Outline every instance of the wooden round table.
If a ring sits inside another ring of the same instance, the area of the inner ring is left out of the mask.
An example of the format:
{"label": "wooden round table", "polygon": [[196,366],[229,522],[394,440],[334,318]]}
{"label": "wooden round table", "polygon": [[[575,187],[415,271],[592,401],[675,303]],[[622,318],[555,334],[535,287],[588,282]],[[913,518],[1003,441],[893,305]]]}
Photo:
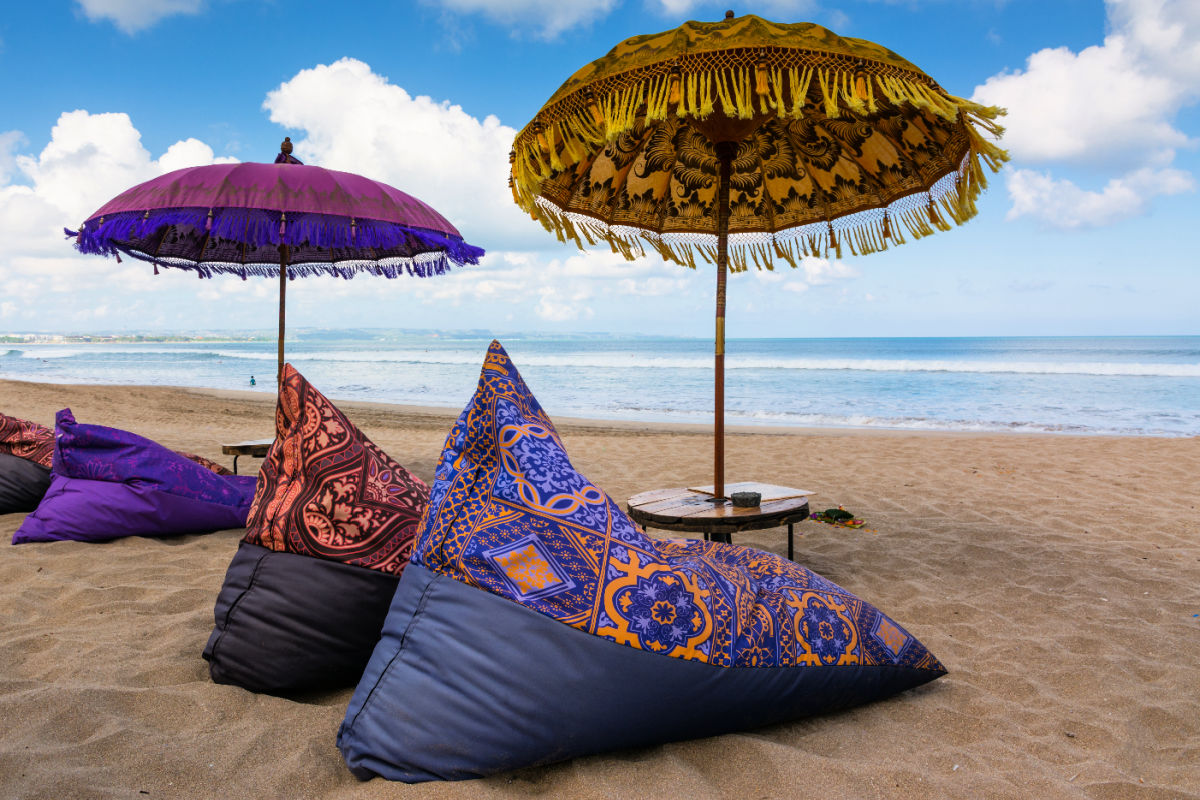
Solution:
{"label": "wooden round table", "polygon": [[809,517],[808,492],[765,484],[745,483],[726,485],[727,491],[760,491],[764,498],[758,507],[735,507],[729,499],[714,503],[712,495],[696,489],[680,488],[653,490],[629,498],[627,509],[632,519],[643,527],[704,534],[704,539],[728,543],[732,533],[751,530],[759,530],[788,525],[788,559],[793,559],[794,524]]}
{"label": "wooden round table", "polygon": [[274,441],[273,437],[268,439],[254,440],[222,445],[222,454],[233,455],[233,473],[237,475],[237,459],[242,455],[249,455],[255,458],[264,458]]}

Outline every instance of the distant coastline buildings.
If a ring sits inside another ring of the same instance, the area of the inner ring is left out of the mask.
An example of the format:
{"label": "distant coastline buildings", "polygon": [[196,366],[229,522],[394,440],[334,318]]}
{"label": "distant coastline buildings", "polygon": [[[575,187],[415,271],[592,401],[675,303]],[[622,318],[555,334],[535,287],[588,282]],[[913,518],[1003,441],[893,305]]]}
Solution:
{"label": "distant coastline buildings", "polygon": [[227,334],[211,335],[153,334],[123,334],[105,335],[25,333],[0,333],[0,344],[126,343],[198,342],[260,341],[264,337],[258,334],[246,335],[233,335]]}

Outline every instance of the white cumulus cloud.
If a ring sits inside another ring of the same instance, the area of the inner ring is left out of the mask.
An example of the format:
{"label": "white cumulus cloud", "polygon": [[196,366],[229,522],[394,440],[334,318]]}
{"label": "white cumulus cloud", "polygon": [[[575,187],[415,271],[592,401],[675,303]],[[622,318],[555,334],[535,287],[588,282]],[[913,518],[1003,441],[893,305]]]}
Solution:
{"label": "white cumulus cloud", "polygon": [[15,165],[29,180],[35,201],[47,203],[63,212],[65,219],[74,225],[82,222],[85,216],[116,194],[131,186],[177,168],[231,160],[216,157],[209,146],[195,139],[189,139],[173,145],[156,161],[141,143],[141,136],[125,113],[90,114],[85,109],[62,113],[52,130],[50,140],[38,156],[23,154],[15,156]]}
{"label": "white cumulus cloud", "polygon": [[0,186],[7,184],[11,179],[16,166],[16,150],[22,143],[24,139],[21,131],[12,131],[0,132]]}
{"label": "white cumulus cloud", "polygon": [[750,270],[749,274],[755,278],[758,283],[795,293],[804,293],[816,286],[826,286],[860,277],[861,272],[847,261],[809,256],[804,256],[796,269],[789,268],[784,261],[777,264],[774,270]]}
{"label": "white cumulus cloud", "polygon": [[539,298],[535,313],[542,319],[551,322],[564,322],[573,321],[594,316],[594,310],[585,303],[591,296],[590,288],[583,286],[569,288],[558,286],[545,286],[538,290]]}
{"label": "white cumulus cloud", "polygon": [[1182,87],[1166,76],[1152,72],[1125,38],[1114,34],[1103,45],[1090,47],[1077,54],[1065,48],[1041,50],[1028,58],[1026,70],[994,76],[975,91],[974,100],[1007,108],[1003,143],[1015,159],[1025,162],[1071,161],[1095,163],[1111,158],[1143,160],[1152,155],[1158,157],[1186,143],[1188,137],[1172,125],[1171,118],[1186,96]]}
{"label": "white cumulus cloud", "polygon": [[180,169],[193,166],[222,163],[237,163],[238,159],[231,157],[217,157],[211,147],[205,143],[195,138],[190,138],[173,143],[157,161],[156,170],[159,175]]}
{"label": "white cumulus cloud", "polygon": [[845,261],[807,256],[802,259],[800,266],[804,273],[806,283],[811,286],[826,285],[842,280],[858,277],[860,273],[857,269]]}
{"label": "white cumulus cloud", "polygon": [[1156,72],[1168,78],[1186,95],[1194,99],[1200,91],[1200,5],[1192,0],[1107,0],[1109,20],[1116,31],[1134,47],[1140,58]]}
{"label": "white cumulus cloud", "polygon": [[1008,218],[1030,216],[1056,227],[1077,228],[1104,225],[1143,213],[1154,196],[1192,190],[1195,182],[1172,167],[1177,149],[1197,144],[1176,125],[1178,111],[1200,99],[1200,4],[1192,0],[1106,0],[1110,32],[1101,43],[1076,53],[1066,48],[1045,49],[1029,56],[1024,69],[998,74],[976,88],[973,100],[1008,108],[1003,142],[1017,165],[1082,165],[1104,176],[1108,183],[1098,190],[1081,188],[1071,181],[1023,168],[1014,169],[1006,178],[1013,205]]}
{"label": "white cumulus cloud", "polygon": [[359,173],[383,181],[424,201],[448,218],[468,241],[487,248],[525,249],[545,246],[555,241],[516,207],[508,183],[509,167],[508,156],[516,131],[492,116],[479,120],[452,103],[411,94],[357,59],[345,58],[334,63],[303,70],[268,94],[264,104],[273,122],[305,132],[301,137],[293,136],[298,157],[325,167]]}
{"label": "white cumulus cloud", "polygon": [[[10,169],[0,169],[0,239],[6,246],[0,261],[0,284],[17,296],[42,299],[39,309],[22,309],[17,315],[29,313],[33,319],[59,301],[45,299],[47,294],[89,298],[100,306],[105,292],[125,292],[162,291],[166,284],[153,280],[148,265],[117,265],[115,261],[75,254],[63,233],[64,227],[74,228],[107,200],[131,186],[176,168],[219,161],[209,146],[193,138],[175,143],[157,159],[141,144],[141,136],[126,113],[89,114],[85,109],[62,113],[52,130],[49,141],[38,154],[13,152],[25,137],[0,134],[0,153],[8,149]],[[19,172],[24,183],[11,183]],[[112,307],[127,307],[121,300]]]}
{"label": "white cumulus cloud", "polygon": [[1032,216],[1051,226],[1064,229],[1077,229],[1109,225],[1131,216],[1140,215],[1154,196],[1171,195],[1194,190],[1196,183],[1192,175],[1180,170],[1142,168],[1111,180],[1099,191],[1084,190],[1068,180],[1057,180],[1047,173],[1021,169],[1011,173],[1007,183],[1012,206],[1007,215],[1009,219]]}
{"label": "white cumulus cloud", "polygon": [[203,0],[77,0],[77,5],[91,21],[109,20],[125,33],[132,34],[151,27],[165,17],[181,14],[195,14],[200,12],[204,5]]}

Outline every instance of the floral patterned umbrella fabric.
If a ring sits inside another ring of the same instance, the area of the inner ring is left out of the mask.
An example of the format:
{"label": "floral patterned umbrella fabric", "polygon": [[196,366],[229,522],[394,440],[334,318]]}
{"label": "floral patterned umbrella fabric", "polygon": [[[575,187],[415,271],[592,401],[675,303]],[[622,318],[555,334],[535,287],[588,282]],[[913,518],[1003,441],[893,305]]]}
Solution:
{"label": "floral patterned umbrella fabric", "polygon": [[689,22],[671,31],[628,39],[569,78],[516,137],[511,155],[511,182],[516,203],[564,241],[606,243],[630,260],[652,249],[667,260],[690,266],[704,260],[717,265],[715,485],[718,497],[723,491],[723,386],[725,271],[772,267],[778,260],[796,267],[805,256],[866,255],[964,223],[976,213],[975,200],[986,185],[984,165],[995,172],[1008,157],[993,141],[1003,132],[993,121],[1002,111],[950,95],[915,65],[873,42],[839,36],[814,23],[781,24],[728,12],[722,23]]}

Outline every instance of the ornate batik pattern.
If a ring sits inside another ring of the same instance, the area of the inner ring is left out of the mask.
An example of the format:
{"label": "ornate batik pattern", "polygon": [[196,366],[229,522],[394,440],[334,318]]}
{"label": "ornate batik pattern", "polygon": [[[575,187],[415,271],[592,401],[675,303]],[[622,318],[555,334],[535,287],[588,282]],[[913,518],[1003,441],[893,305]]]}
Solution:
{"label": "ornate batik pattern", "polygon": [[666,541],[651,539],[603,491],[574,469],[553,425],[497,341],[489,349],[476,393],[448,435],[412,561],[613,642],[662,655],[732,667],[816,666],[893,664],[943,671],[941,665],[910,633],[872,606],[820,576],[779,556],[740,546],[688,540]]}
{"label": "ornate batik pattern", "polygon": [[810,23],[778,24],[750,15],[714,23],[689,22],[671,31],[628,39],[569,78],[516,137],[510,157],[514,201],[561,239],[583,244],[604,241],[630,259],[652,247],[665,259],[690,266],[716,258],[718,161],[713,142],[736,142],[730,185],[728,234],[732,269],[769,268],[781,261],[797,267],[803,257],[871,253],[963,223],[976,214],[975,199],[986,186],[985,166],[996,172],[1008,157],[993,141],[1003,132],[994,120],[1004,111],[953,96],[913,64],[873,42],[838,35]]}
{"label": "ornate batik pattern", "polygon": [[368,440],[337,408],[290,365],[285,365],[276,411],[276,439],[262,465],[244,540],[270,549],[328,559],[399,575],[408,561],[418,523],[427,503],[429,487]]}
{"label": "ornate batik pattern", "polygon": [[180,455],[219,475],[226,476],[233,475],[232,471],[225,467],[211,460],[199,455],[182,451],[175,451]]}
{"label": "ornate batik pattern", "polygon": [[[0,414],[0,453],[6,453],[32,461],[48,468],[52,466],[54,446],[54,436],[53,431],[37,423]],[[180,455],[202,466],[219,475],[226,476],[232,475],[231,471],[223,466],[201,456],[181,451],[175,451]]]}
{"label": "ornate batik pattern", "polygon": [[38,423],[0,414],[0,452],[26,459],[47,468],[51,468],[54,446],[54,435],[52,430]]}
{"label": "ornate batik pattern", "polygon": [[[870,122],[828,118],[816,112],[798,120],[770,119],[738,144],[730,180],[730,233],[779,233],[861,211],[864,199],[882,208],[908,196],[926,192],[941,178],[954,170],[970,144],[967,134],[950,122],[937,118],[922,121],[909,107],[900,107],[892,118]],[[541,183],[541,195],[562,210],[601,220],[609,226],[645,229],[661,235],[702,232],[715,235],[718,162],[712,142],[682,119],[670,118],[652,126],[636,122],[633,129],[605,146],[594,160],[579,169],[557,173]]]}

